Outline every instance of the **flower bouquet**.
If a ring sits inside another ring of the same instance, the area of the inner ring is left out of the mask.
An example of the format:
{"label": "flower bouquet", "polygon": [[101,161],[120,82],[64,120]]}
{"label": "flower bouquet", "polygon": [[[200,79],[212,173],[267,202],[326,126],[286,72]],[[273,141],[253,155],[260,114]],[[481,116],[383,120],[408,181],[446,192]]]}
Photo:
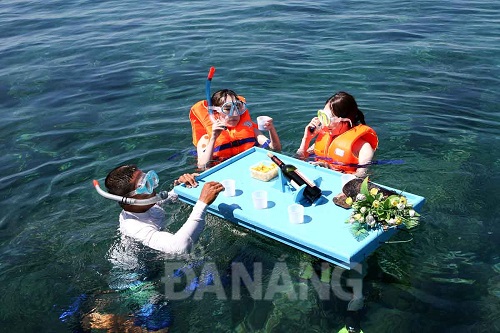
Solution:
{"label": "flower bouquet", "polygon": [[346,222],[352,224],[351,231],[356,239],[361,240],[367,236],[369,230],[381,228],[385,231],[391,228],[395,228],[402,225],[409,229],[413,228],[419,224],[419,215],[407,201],[405,196],[395,194],[389,195],[385,195],[377,188],[368,189],[368,177],[366,177],[361,184],[360,191],[356,196],[355,201],[350,197],[346,197],[346,204],[350,206],[353,210],[352,214]]}

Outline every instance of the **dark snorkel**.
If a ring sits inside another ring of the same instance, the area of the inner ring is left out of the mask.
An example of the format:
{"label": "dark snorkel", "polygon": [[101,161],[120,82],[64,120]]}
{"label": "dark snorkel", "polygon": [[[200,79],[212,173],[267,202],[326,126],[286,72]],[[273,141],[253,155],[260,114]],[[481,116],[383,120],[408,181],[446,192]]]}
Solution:
{"label": "dark snorkel", "polygon": [[168,191],[163,191],[158,193],[153,197],[146,199],[138,199],[116,195],[107,192],[101,189],[97,180],[93,180],[93,185],[98,193],[105,198],[117,201],[123,204],[132,205],[144,206],[154,204],[157,202],[168,198]]}

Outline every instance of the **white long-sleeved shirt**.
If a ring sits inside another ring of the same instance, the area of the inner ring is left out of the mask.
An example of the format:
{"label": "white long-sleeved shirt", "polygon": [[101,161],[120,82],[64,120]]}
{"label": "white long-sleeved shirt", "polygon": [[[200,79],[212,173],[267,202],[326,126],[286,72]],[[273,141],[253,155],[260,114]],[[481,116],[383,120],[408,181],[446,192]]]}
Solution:
{"label": "white long-sleeved shirt", "polygon": [[203,202],[197,201],[188,219],[178,231],[174,234],[162,230],[165,224],[165,212],[160,205],[166,201],[176,201],[177,195],[172,191],[170,191],[167,199],[155,205],[147,211],[143,213],[134,213],[122,210],[119,218],[120,224],[119,229],[122,235],[131,237],[149,247],[167,253],[187,253],[199,237],[205,226],[205,217],[207,205]]}

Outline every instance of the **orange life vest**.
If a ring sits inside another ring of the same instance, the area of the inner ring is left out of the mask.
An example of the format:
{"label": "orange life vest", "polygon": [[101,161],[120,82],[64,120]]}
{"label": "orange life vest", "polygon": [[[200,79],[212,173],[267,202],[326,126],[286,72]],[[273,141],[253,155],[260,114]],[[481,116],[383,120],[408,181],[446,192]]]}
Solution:
{"label": "orange life vest", "polygon": [[318,160],[329,162],[333,168],[347,173],[355,173],[357,168],[356,166],[359,162],[359,158],[353,153],[352,148],[354,144],[357,140],[362,139],[370,144],[375,151],[378,146],[378,138],[376,132],[371,128],[365,125],[358,125],[337,136],[330,135],[329,131],[322,131],[316,140],[314,146],[314,152]]}
{"label": "orange life vest", "polygon": [[[217,160],[227,159],[256,145],[257,141],[254,132],[255,125],[252,121],[248,110],[241,116],[237,125],[221,132],[215,142],[212,159]],[[207,135],[208,139],[212,134],[212,121],[209,115],[206,100],[202,100],[193,105],[190,111],[189,116],[191,122],[193,143],[196,147],[201,138]],[[241,101],[245,102],[244,97],[238,96]]]}

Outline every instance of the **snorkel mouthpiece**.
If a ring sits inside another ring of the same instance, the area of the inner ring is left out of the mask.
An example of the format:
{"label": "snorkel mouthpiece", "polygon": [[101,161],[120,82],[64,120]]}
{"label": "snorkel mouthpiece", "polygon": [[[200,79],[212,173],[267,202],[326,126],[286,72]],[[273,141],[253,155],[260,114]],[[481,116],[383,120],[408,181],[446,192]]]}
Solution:
{"label": "snorkel mouthpiece", "polygon": [[97,180],[93,180],[93,185],[98,193],[105,198],[117,201],[123,204],[143,206],[154,204],[157,202],[168,198],[168,191],[163,191],[157,194],[153,197],[146,199],[138,199],[127,197],[120,196],[109,193],[101,189]]}

